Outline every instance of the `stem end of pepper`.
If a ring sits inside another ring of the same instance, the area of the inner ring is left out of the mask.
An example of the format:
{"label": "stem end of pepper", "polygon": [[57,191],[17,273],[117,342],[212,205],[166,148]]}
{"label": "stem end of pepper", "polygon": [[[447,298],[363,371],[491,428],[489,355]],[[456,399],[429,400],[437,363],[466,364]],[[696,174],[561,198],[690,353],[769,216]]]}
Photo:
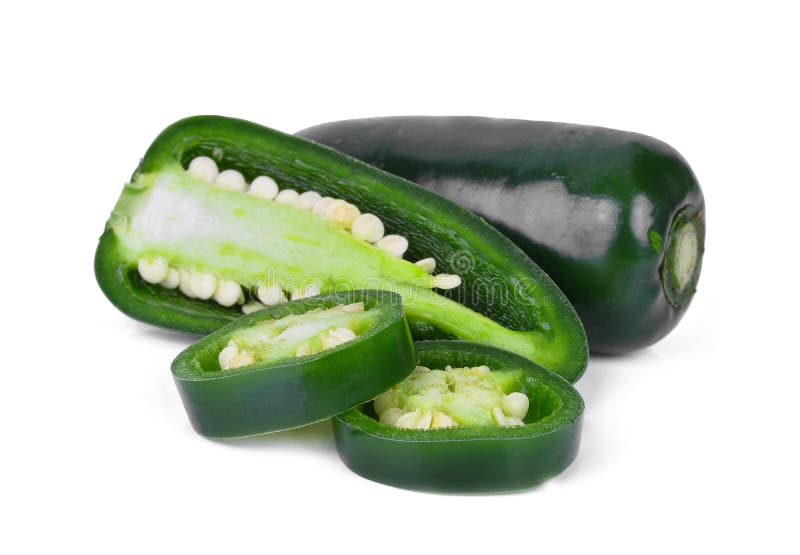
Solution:
{"label": "stem end of pepper", "polygon": [[695,292],[700,273],[702,258],[704,250],[705,230],[704,215],[702,211],[696,207],[690,205],[682,208],[674,217],[667,237],[661,271],[661,280],[666,297],[672,306],[678,309],[689,303]]}

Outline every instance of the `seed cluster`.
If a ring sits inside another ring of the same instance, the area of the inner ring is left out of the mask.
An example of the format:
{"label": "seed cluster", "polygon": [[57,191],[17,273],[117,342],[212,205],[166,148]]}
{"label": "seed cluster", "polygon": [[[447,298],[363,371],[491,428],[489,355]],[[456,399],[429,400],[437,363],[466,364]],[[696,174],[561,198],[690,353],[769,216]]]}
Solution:
{"label": "seed cluster", "polygon": [[[249,185],[241,173],[233,169],[219,170],[214,160],[203,155],[192,159],[187,170],[190,175],[221,189],[251,194],[261,199],[294,206],[323,218],[339,228],[347,230],[355,237],[401,259],[409,247],[408,240],[400,235],[385,235],[383,222],[373,214],[364,214],[355,206],[343,200],[324,197],[312,190],[301,193],[291,189],[280,190],[276,182],[268,176],[257,176]],[[150,256],[138,259],[138,271],[142,278],[149,283],[158,284],[168,289],[179,289],[186,297],[207,300],[212,299],[222,306],[242,305],[242,311],[247,314],[267,306],[282,304],[291,300],[318,295],[321,291],[321,284],[313,283],[305,288],[286,291],[276,284],[261,284],[250,296],[249,303],[242,285],[234,281],[222,279],[212,273],[171,266],[163,256]],[[452,289],[462,284],[459,275],[439,274],[434,277],[434,287],[441,289]],[[435,271],[436,261],[432,258],[426,258],[414,263],[431,275]]]}
{"label": "seed cluster", "polygon": [[251,352],[245,349],[240,350],[238,346],[234,340],[230,340],[226,347],[219,353],[218,359],[221,370],[227,370],[249,365],[255,363],[255,357]]}
{"label": "seed cluster", "polygon": [[[408,240],[400,235],[384,235],[385,231],[383,223],[378,217],[372,214],[362,214],[358,207],[341,199],[325,197],[314,191],[299,193],[292,189],[280,190],[277,184],[271,177],[265,176],[256,177],[249,186],[241,173],[233,169],[227,169],[220,172],[214,160],[205,156],[193,158],[186,171],[194,177],[212,184],[219,188],[232,191],[247,193],[265,200],[291,205],[321,217],[338,227],[348,230],[354,237],[367,242],[402,259],[408,248]],[[431,267],[429,262],[425,262],[424,268]],[[431,272],[436,268],[434,260]]]}
{"label": "seed cluster", "polygon": [[[257,361],[255,355],[247,349],[240,348],[234,340],[230,340],[226,347],[221,350],[218,357],[219,364],[221,370],[229,370],[253,364]],[[327,350],[357,338],[357,334],[348,328],[342,327],[328,331],[322,335],[322,350]],[[295,355],[297,357],[308,356],[322,351],[313,349],[309,342],[305,342],[297,348]]]}
{"label": "seed cluster", "polygon": [[[346,327],[340,327],[323,333],[321,338],[322,342],[322,351],[327,350],[355,339],[357,335],[354,331]],[[307,356],[320,352],[320,350],[315,350],[311,343],[307,341],[298,347],[294,355],[298,357]]]}
{"label": "seed cluster", "polygon": [[[418,429],[423,430],[440,428],[457,427],[459,423],[443,411],[424,411],[418,408],[412,411],[405,410],[400,404],[397,391],[393,389],[375,398],[373,406],[381,424],[408,429]],[[491,412],[493,420],[498,426],[507,427],[524,425],[524,419],[529,409],[529,398],[522,392],[513,392],[502,397],[501,404],[492,408]],[[489,367],[485,365],[475,367],[454,369],[450,366],[445,366],[445,372],[456,370],[461,371],[468,370],[474,374],[486,374],[491,371]],[[430,372],[429,368],[422,366],[417,366],[412,375]]]}
{"label": "seed cluster", "polygon": [[[302,342],[293,352],[296,357],[308,356],[344,344],[357,338],[357,333],[348,327],[340,326],[325,330],[315,338],[311,338]],[[231,339],[218,355],[218,359],[221,370],[229,370],[256,363],[259,359],[254,350],[249,349],[235,339]],[[325,312],[340,311],[347,313],[365,312],[365,306],[362,301],[345,305],[341,305],[325,310]],[[293,336],[300,328],[302,324],[288,327],[277,337]],[[317,313],[324,310],[318,308],[308,311],[308,313]],[[263,342],[268,343],[269,339]]]}
{"label": "seed cluster", "polygon": [[147,282],[160,285],[168,289],[178,288],[187,297],[205,300],[213,299],[222,306],[232,306],[245,301],[242,287],[235,281],[220,279],[212,273],[173,267],[169,265],[166,259],[162,256],[140,257],[137,267],[140,275]]}
{"label": "seed cluster", "polygon": [[222,279],[212,273],[172,267],[163,256],[140,257],[137,266],[140,276],[147,282],[160,285],[168,289],[178,288],[186,297],[204,300],[212,299],[222,306],[229,307],[240,303],[245,314],[265,307],[284,303],[292,300],[320,295],[320,284],[312,283],[304,288],[297,288],[288,293],[283,291],[278,285],[259,285],[253,293],[254,300],[248,303],[242,286],[235,281]]}

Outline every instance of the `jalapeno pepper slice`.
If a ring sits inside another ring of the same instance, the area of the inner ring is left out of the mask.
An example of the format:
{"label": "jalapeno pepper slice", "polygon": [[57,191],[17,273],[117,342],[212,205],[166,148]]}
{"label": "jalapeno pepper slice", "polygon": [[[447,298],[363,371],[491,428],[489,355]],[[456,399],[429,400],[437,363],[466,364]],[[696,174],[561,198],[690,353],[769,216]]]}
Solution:
{"label": "jalapeno pepper slice", "polygon": [[413,383],[420,368],[395,389],[334,418],[334,434],[339,455],[350,469],[368,479],[408,489],[460,492],[483,492],[515,490],[534,486],[565,469],[577,457],[584,404],[578,392],[561,377],[522,357],[493,347],[460,341],[428,341],[416,343],[420,366],[458,373],[444,381],[432,371]]}
{"label": "jalapeno pepper slice", "polygon": [[393,292],[364,290],[343,292],[303,299],[263,309],[241,318],[219,329],[183,351],[172,363],[172,373],[192,425],[202,435],[219,438],[240,437],[302,426],[330,417],[374,397],[401,380],[413,370],[416,360],[409,328],[403,314],[401,298]]}

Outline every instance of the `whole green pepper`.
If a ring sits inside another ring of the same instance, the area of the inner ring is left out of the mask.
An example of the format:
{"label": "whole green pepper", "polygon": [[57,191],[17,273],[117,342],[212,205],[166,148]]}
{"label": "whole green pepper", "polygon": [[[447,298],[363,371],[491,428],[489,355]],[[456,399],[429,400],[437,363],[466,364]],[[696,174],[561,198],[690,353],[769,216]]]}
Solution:
{"label": "whole green pepper", "polygon": [[[530,361],[512,353],[484,345],[460,341],[424,341],[416,344],[420,365],[432,368],[473,367],[474,372],[487,371],[491,374],[510,375],[498,383],[517,382],[517,395],[524,394],[530,406],[520,425],[500,426],[487,424],[468,426],[454,424],[451,419],[443,417],[445,428],[431,429],[430,417],[421,425],[417,422],[406,423],[411,429],[398,427],[402,420],[393,417],[394,424],[380,423],[375,408],[379,402],[363,404],[334,418],[334,434],[339,455],[351,470],[371,480],[410,489],[458,492],[482,492],[515,490],[534,486],[565,469],[577,457],[584,404],[578,392],[565,380]],[[420,399],[418,386],[409,386],[408,402],[425,407],[426,399]],[[459,410],[462,416],[472,410],[456,397],[449,406]],[[464,389],[474,391],[477,377],[466,376]],[[426,402],[437,402],[451,393],[446,389]],[[395,409],[385,409],[381,417]]]}
{"label": "whole green pepper", "polygon": [[191,422],[198,433],[215,438],[239,437],[303,426],[332,416],[373,398],[404,378],[414,369],[416,358],[409,328],[404,317],[401,297],[389,291],[367,291],[342,292],[298,300],[260,310],[226,325],[184,350],[172,363],[172,373]]}
{"label": "whole green pepper", "polygon": [[244,310],[320,293],[363,288],[393,290],[401,295],[412,332],[419,338],[459,338],[496,345],[531,358],[574,382],[587,366],[586,336],[573,308],[551,280],[512,243],[479,218],[439,195],[317,144],[241,120],[211,116],[199,116],[179,121],[166,129],[149,148],[113,211],[95,254],[95,274],[104,294],[123,312],[145,322],[195,333],[208,333],[235,319]]}
{"label": "whole green pepper", "polygon": [[672,147],[648,136],[602,128],[557,123],[471,117],[388,117],[333,122],[303,130],[299,134],[426,187],[483,217],[510,238],[551,276],[577,309],[586,330],[592,352],[622,353],[653,344],[671,331],[685,313],[694,294],[699,277],[704,246],[705,226],[704,198],[694,174],[684,159]]}

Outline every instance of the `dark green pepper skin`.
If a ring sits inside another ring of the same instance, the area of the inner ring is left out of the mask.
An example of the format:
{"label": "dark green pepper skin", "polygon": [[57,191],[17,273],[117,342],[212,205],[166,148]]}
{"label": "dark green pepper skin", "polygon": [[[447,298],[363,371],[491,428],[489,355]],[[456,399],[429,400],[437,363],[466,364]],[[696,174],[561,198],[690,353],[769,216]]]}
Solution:
{"label": "dark green pepper skin", "polygon": [[371,480],[407,489],[463,493],[508,491],[530,488],[561,472],[576,458],[579,447],[584,403],[577,391],[564,379],[526,359],[512,353],[484,345],[460,341],[425,341],[416,343],[420,364],[433,368],[443,368],[448,364],[458,367],[486,364],[494,371],[522,370],[531,405],[525,426],[502,428],[497,427],[451,428],[428,430],[408,430],[380,424],[376,419],[370,402],[335,417],[333,426],[337,450],[341,458],[351,470]]}
{"label": "dark green pepper skin", "polygon": [[[208,437],[225,438],[246,436],[303,426],[332,416],[375,397],[399,382],[411,373],[416,364],[414,347],[399,295],[386,291],[357,290],[303,299],[267,308],[243,317],[221,328],[184,350],[172,363],[173,376],[191,423],[197,432]],[[238,369],[220,371],[217,357],[234,331],[263,321],[306,312],[315,308],[326,308],[363,301],[367,309],[378,308],[382,314],[375,326],[352,341],[314,355],[287,360],[274,364],[258,364]]]}
{"label": "dark green pepper skin", "polygon": [[[302,130],[299,134],[417,183],[452,200],[483,217],[510,238],[552,277],[575,307],[582,320],[593,352],[622,353],[653,344],[672,330],[688,308],[699,277],[705,229],[704,197],[694,174],[684,159],[669,145],[644,135],[602,128],[558,123],[472,117],[388,117],[333,122]],[[679,294],[671,294],[668,260],[669,243],[679,226],[689,222],[697,236],[696,260],[687,283]]]}
{"label": "dark green pepper skin", "polygon": [[[436,273],[457,273],[463,280],[460,287],[439,294],[468,308],[513,332],[499,338],[490,331],[478,336],[483,322],[470,322],[472,335],[458,333],[462,320],[451,318],[445,322],[442,313],[452,307],[415,310],[406,303],[406,315],[416,339],[468,339],[497,345],[523,354],[574,382],[585,371],[588,355],[585,332],[573,307],[551,279],[515,245],[481,219],[451,201],[410,182],[308,140],[285,134],[247,121],[217,116],[196,116],[175,122],[158,136],[144,155],[131,181],[138,176],[157,173],[165,167],[186,166],[194,156],[211,156],[223,167],[239,170],[248,181],[259,175],[270,175],[282,186],[301,191],[314,190],[323,195],[344,199],[381,218],[389,233],[403,233],[411,243],[405,257],[411,261],[433,256],[438,264]],[[207,334],[242,315],[238,307],[227,308],[186,297],[179,292],[147,283],[137,274],[136,261],[125,259],[110,220],[95,253],[95,275],[102,291],[117,308],[139,321],[197,334]],[[405,301],[415,295],[399,290]],[[341,277],[348,277],[344,266]]]}

